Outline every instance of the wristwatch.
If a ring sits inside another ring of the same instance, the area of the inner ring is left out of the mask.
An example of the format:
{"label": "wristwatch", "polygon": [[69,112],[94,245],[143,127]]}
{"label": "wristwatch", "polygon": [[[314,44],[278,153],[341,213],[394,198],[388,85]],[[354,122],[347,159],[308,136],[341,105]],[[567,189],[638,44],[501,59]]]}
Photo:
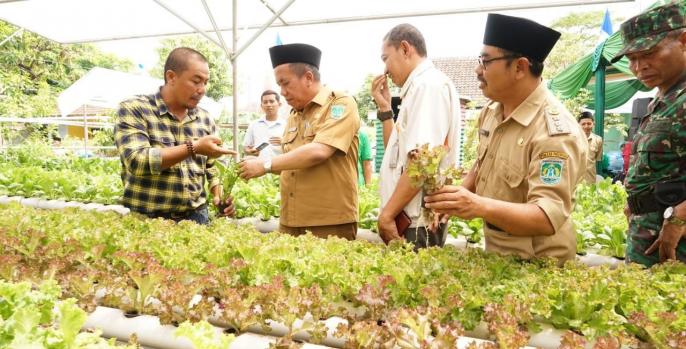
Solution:
{"label": "wristwatch", "polygon": [[388,120],[393,118],[393,111],[391,110],[387,110],[389,111],[377,112],[377,119],[383,122],[384,121]]}
{"label": "wristwatch", "polygon": [[272,162],[271,159],[263,162],[263,167],[265,171],[265,173],[271,173]]}
{"label": "wristwatch", "polygon": [[673,206],[671,206],[666,208],[663,215],[664,220],[671,224],[679,226],[683,226],[686,225],[686,220],[681,219],[675,216],[674,213],[675,210]]}

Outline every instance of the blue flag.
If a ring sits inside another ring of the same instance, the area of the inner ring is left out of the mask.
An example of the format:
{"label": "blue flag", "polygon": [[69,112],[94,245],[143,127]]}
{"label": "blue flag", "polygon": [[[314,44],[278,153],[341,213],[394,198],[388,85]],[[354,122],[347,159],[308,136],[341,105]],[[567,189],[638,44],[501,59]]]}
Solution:
{"label": "blue flag", "polygon": [[283,43],[280,37],[279,33],[277,33],[275,43],[275,45],[283,45]]}
{"label": "blue flag", "polygon": [[609,36],[610,34],[611,36],[613,32],[610,14],[608,9],[606,9],[602,25],[601,26],[601,31],[605,33]]}

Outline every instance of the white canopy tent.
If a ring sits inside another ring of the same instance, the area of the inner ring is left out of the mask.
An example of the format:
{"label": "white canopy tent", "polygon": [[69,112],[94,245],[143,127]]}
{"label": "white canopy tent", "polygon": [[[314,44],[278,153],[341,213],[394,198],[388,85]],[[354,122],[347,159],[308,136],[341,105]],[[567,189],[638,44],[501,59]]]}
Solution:
{"label": "white canopy tent", "polygon": [[[478,6],[464,6],[465,2],[458,2],[451,0],[375,0],[348,0],[342,3],[320,0],[115,0],[0,0],[0,18],[6,21],[60,43],[79,43],[197,33],[202,35],[222,48],[232,63],[233,81],[237,80],[236,58],[269,26],[296,26],[408,17],[501,11],[628,2],[633,0],[539,0],[535,1],[517,0],[481,0]],[[237,134],[237,93],[233,102],[234,134]],[[255,29],[250,37],[238,39],[238,29]],[[230,45],[225,41],[222,32],[230,31],[232,36]],[[234,137],[234,149],[238,138]]]}
{"label": "white canopy tent", "polygon": [[[120,102],[135,95],[154,93],[163,84],[163,80],[145,76],[96,67],[91,70],[60,94],[58,98],[58,108],[62,117],[66,117],[83,106],[98,107],[115,109]],[[198,105],[207,111],[213,118],[218,119],[222,110],[222,105],[205,95]],[[88,128],[96,126],[88,121],[89,117],[84,112],[82,125],[84,130],[84,152],[88,147]],[[70,124],[69,120],[65,120],[61,124]]]}
{"label": "white canopy tent", "polygon": [[[134,74],[96,67],[91,70],[60,94],[58,98],[58,107],[61,115],[65,117],[84,105],[115,109],[121,101],[135,95],[155,93],[159,87],[163,84],[163,80],[141,75]],[[223,106],[206,95],[200,102],[199,106],[207,111],[215,119],[219,118]]]}
{"label": "white canopy tent", "polygon": [[657,92],[657,89],[654,89],[650,91],[639,91],[634,94],[632,98],[631,98],[624,104],[620,106],[613,109],[606,110],[606,113],[628,114],[632,113],[633,104],[636,99],[647,98],[654,98]]}

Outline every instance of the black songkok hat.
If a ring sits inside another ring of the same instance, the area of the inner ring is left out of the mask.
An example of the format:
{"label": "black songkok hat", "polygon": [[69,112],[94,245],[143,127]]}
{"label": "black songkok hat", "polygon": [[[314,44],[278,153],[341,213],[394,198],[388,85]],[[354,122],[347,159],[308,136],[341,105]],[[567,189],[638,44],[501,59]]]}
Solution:
{"label": "black songkok hat", "polygon": [[280,65],[288,63],[306,63],[316,67],[318,70],[321,57],[321,51],[316,47],[306,44],[296,43],[294,44],[290,44],[273,46],[269,50],[271,60],[273,68],[275,68]]}
{"label": "black songkok hat", "polygon": [[523,18],[490,13],[488,15],[485,32],[483,40],[483,44],[500,48],[519,53],[525,56],[542,63],[548,55],[560,37],[560,33],[552,29],[527,19]]}

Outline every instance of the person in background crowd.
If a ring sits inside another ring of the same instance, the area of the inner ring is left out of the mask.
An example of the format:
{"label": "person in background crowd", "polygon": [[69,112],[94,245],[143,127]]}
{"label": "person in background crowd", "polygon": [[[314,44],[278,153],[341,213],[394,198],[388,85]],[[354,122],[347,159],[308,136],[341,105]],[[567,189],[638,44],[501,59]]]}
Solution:
{"label": "person in background crowd", "polygon": [[358,134],[359,139],[359,143],[358,170],[358,184],[361,186],[370,185],[372,180],[372,161],[373,161],[371,145],[367,135],[364,131],[360,130]]}
{"label": "person in background crowd", "polygon": [[683,0],[654,8],[629,19],[621,25],[624,48],[613,58],[613,62],[624,56],[628,57],[630,70],[646,87],[659,89],[656,98],[648,105],[648,112],[642,119],[634,136],[629,167],[625,182],[628,195],[628,203],[625,212],[629,220],[629,228],[627,242],[627,261],[650,266],[669,259],[686,261],[686,156],[686,4]]}
{"label": "person in background crowd", "polygon": [[246,132],[244,140],[244,151],[246,155],[256,156],[264,160],[269,160],[274,156],[282,153],[281,146],[281,138],[284,132],[285,126],[285,121],[279,118],[278,113],[281,104],[279,95],[275,91],[267,90],[261,94],[261,107],[266,116],[250,123]]}
{"label": "person in background crowd", "polygon": [[578,119],[579,124],[587,137],[589,147],[587,168],[584,179],[587,183],[596,183],[596,163],[602,160],[603,152],[603,139],[599,136],[593,133],[594,124],[593,113],[586,111],[581,113]]}

